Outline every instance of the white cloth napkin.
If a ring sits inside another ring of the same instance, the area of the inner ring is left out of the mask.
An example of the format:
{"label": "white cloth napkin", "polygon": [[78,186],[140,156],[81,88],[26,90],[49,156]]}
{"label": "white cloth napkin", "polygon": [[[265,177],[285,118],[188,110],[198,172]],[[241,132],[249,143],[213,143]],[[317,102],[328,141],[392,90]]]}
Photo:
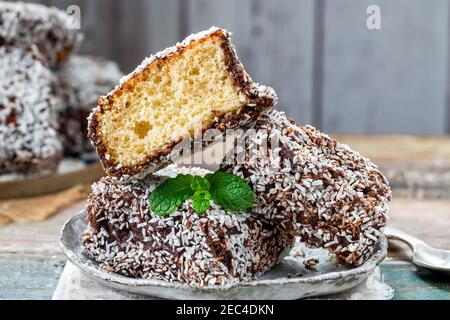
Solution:
{"label": "white cloth napkin", "polygon": [[[68,261],[58,283],[57,287],[53,295],[53,300],[159,300],[157,298],[136,294],[107,287],[94,281],[82,273],[81,270]],[[394,290],[385,283],[383,281],[380,269],[376,268],[366,281],[350,290],[345,292],[322,297],[318,299],[330,299],[357,300],[361,299],[368,300],[385,300],[392,299]]]}

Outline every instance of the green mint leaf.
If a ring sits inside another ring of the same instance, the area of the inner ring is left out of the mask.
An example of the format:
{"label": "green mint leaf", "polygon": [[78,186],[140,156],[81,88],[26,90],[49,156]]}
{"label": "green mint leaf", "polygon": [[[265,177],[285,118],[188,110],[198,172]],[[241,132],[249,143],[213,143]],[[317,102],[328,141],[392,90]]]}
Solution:
{"label": "green mint leaf", "polygon": [[210,187],[210,183],[205,178],[198,176],[193,176],[191,184],[191,188],[195,191],[200,190],[208,190]]}
{"label": "green mint leaf", "polygon": [[246,210],[252,207],[255,200],[253,191],[247,183],[241,178],[233,174],[221,171],[218,171],[213,174],[209,174],[205,177],[209,182],[211,186],[209,191],[210,191],[213,201],[218,205],[231,212],[237,212]]}
{"label": "green mint leaf", "polygon": [[194,193],[192,200],[192,208],[199,214],[206,212],[207,208],[208,210],[210,206],[211,194],[206,190],[199,190]]}
{"label": "green mint leaf", "polygon": [[189,198],[193,195],[194,192],[191,187],[192,180],[192,176],[188,175],[180,175],[175,178],[170,178],[166,180],[153,191],[150,196],[150,207],[153,212],[157,215],[162,216],[166,216],[174,211]]}

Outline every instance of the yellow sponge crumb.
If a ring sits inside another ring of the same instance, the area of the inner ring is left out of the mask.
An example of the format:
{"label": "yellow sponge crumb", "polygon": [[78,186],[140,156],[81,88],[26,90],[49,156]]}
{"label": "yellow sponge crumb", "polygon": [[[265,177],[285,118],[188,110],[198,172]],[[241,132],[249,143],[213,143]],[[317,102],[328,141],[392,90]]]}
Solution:
{"label": "yellow sponge crumb", "polygon": [[126,166],[132,165],[145,159],[147,155],[169,143],[185,136],[193,136],[195,128],[208,127],[216,114],[223,114],[234,111],[247,103],[247,98],[243,93],[236,90],[227,70],[224,60],[224,54],[218,38],[214,38],[190,49],[174,58],[170,64],[157,63],[143,79],[128,92],[115,99],[111,110],[103,115],[101,121],[101,134],[104,138],[109,150],[110,155]]}
{"label": "yellow sponge crumb", "polygon": [[89,122],[89,137],[93,143],[108,174],[114,175],[127,174],[132,175],[144,171],[159,161],[158,157],[167,155],[173,146],[185,138],[192,137],[197,131],[212,128],[225,128],[233,118],[233,125],[238,126],[240,118],[248,121],[276,103],[276,96],[272,89],[254,83],[242,67],[229,40],[230,34],[223,29],[213,28],[206,32],[191,36],[182,43],[166,50],[144,61],[141,65],[107,96],[99,98],[99,107],[94,109]]}

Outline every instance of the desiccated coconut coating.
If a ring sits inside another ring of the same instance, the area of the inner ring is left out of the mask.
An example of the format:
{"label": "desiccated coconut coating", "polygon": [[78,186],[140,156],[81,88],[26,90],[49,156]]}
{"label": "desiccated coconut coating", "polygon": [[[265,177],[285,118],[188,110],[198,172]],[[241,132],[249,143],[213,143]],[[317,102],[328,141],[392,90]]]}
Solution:
{"label": "desiccated coconut coating", "polygon": [[169,281],[176,281],[201,286],[228,284],[251,279],[269,270],[292,244],[293,237],[246,213],[230,214],[214,205],[204,214],[200,216],[193,211],[190,200],[168,217],[158,217],[150,211],[148,201],[149,194],[159,182],[156,177],[138,181],[134,180],[122,184],[115,177],[105,177],[93,186],[93,190],[88,200],[87,208],[89,224],[83,239],[85,251],[109,271],[132,277],[151,278]]}
{"label": "desiccated coconut coating", "polygon": [[46,58],[51,67],[55,67],[66,61],[71,52],[76,49],[81,41],[82,37],[78,30],[69,28],[68,23],[69,17],[65,12],[53,7],[48,7],[39,4],[25,3],[20,2],[14,3],[0,1],[0,46],[7,45],[12,45],[17,47],[24,46],[36,45]]}
{"label": "desiccated coconut coating", "polygon": [[59,113],[60,132],[64,147],[65,154],[76,157],[82,154],[94,151],[90,142],[87,138],[87,118],[93,107],[95,107],[99,96],[105,94],[111,90],[123,75],[116,63],[99,57],[83,55],[73,55],[64,66],[58,74],[60,79],[66,101],[65,107]]}
{"label": "desiccated coconut coating", "polygon": [[62,155],[62,147],[57,135],[56,110],[62,103],[55,93],[55,77],[47,67],[42,57],[35,47],[31,47],[27,50],[18,48],[0,47],[0,173],[8,173],[13,172],[27,174],[48,174],[55,170]]}
{"label": "desiccated coconut coating", "polygon": [[286,230],[300,237],[303,242],[315,247],[324,247],[334,254],[339,262],[359,266],[369,257],[381,235],[380,229],[387,223],[391,193],[387,181],[374,164],[347,146],[339,143],[311,126],[301,126],[288,118],[282,112],[272,111],[258,120],[255,128],[257,133],[247,141],[247,146],[262,145],[265,140],[269,148],[271,139],[278,142],[278,148],[265,152],[256,150],[243,164],[226,164],[227,170],[245,178],[251,185],[256,194],[258,201],[253,210],[281,226]]}

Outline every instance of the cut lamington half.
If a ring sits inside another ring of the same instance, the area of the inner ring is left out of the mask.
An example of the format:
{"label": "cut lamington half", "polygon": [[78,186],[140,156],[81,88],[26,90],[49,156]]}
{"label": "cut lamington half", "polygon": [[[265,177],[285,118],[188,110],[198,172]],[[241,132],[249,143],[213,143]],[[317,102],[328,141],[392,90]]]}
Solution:
{"label": "cut lamington half", "polygon": [[89,124],[89,137],[95,148],[108,175],[115,176],[144,176],[155,171],[171,161],[169,156],[175,145],[201,131],[212,129],[224,130],[249,125],[263,112],[275,105],[277,98],[273,89],[254,83],[241,64],[230,41],[230,33],[222,29],[214,27],[206,31],[190,36],[181,43],[146,59],[133,73],[122,79],[120,85],[107,95],[99,98],[99,104],[90,115]]}

